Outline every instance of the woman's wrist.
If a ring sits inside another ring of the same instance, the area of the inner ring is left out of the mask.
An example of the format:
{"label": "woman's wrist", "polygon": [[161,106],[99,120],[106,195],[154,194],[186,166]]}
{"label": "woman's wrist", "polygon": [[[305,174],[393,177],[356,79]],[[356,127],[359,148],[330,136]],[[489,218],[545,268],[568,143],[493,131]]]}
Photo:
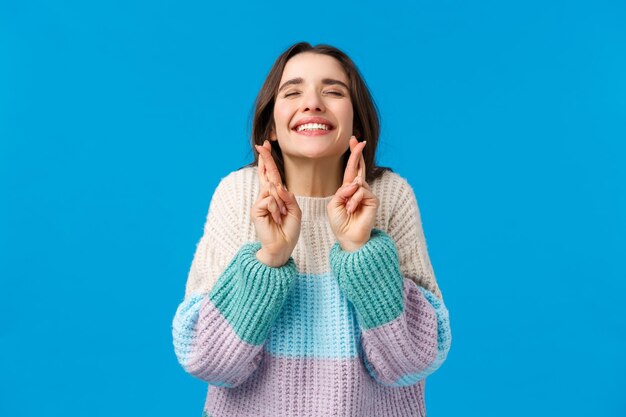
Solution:
{"label": "woman's wrist", "polygon": [[355,252],[362,248],[362,247],[368,243],[371,237],[373,229],[370,229],[368,233],[366,233],[361,236],[357,237],[357,240],[353,240],[341,239],[337,238],[337,242],[338,242],[341,249],[346,252]]}
{"label": "woman's wrist", "polygon": [[257,260],[270,267],[274,267],[275,268],[280,267],[284,265],[288,262],[290,256],[271,254],[266,251],[265,251],[263,247],[257,251],[256,256]]}
{"label": "woman's wrist", "polygon": [[346,242],[338,241],[339,244],[341,248],[344,252],[353,252],[357,251],[367,243],[367,241],[363,242]]}

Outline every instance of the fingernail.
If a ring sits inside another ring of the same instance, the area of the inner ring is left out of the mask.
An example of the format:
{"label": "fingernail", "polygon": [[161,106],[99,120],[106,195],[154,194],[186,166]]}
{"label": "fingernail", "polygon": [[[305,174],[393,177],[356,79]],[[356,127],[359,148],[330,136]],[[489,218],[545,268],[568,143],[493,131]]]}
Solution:
{"label": "fingernail", "polygon": [[287,211],[285,207],[283,205],[280,210],[283,215],[286,215],[287,213]]}

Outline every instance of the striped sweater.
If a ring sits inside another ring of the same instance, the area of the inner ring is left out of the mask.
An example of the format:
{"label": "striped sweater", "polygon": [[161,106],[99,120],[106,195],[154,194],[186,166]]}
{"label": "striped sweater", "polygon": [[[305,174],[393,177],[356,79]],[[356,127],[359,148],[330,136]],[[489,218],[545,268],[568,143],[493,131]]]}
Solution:
{"label": "striped sweater", "polygon": [[272,268],[255,259],[259,247],[249,212],[260,191],[256,168],[247,167],[231,173],[221,180],[212,197],[202,237],[198,243],[188,276],[184,298],[176,310],[172,325],[174,351],[184,370],[209,384],[203,415],[212,417],[351,416],[368,417],[425,416],[424,390],[425,378],[441,366],[450,349],[451,335],[448,314],[429,259],[416,198],[410,185],[396,173],[386,172],[369,185],[380,202],[370,240],[356,252],[344,252],[337,243],[327,219],[326,208],[332,197],[295,197],[302,211],[301,233],[292,256],[284,266]]}

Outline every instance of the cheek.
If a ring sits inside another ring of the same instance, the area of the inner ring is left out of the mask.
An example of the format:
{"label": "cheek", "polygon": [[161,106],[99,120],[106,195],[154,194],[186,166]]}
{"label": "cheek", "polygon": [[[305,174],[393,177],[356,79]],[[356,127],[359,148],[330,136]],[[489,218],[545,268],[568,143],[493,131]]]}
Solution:
{"label": "cheek", "polygon": [[290,106],[283,105],[277,104],[274,108],[274,119],[276,123],[278,129],[282,129],[288,127],[291,116],[292,111]]}
{"label": "cheek", "polygon": [[353,129],[354,117],[352,109],[350,109],[350,110],[347,117],[349,121],[349,125],[351,130]]}
{"label": "cheek", "polygon": [[349,107],[345,107],[339,110],[339,114],[341,118],[342,122],[347,129],[352,130],[353,128],[354,115],[352,107],[351,106]]}

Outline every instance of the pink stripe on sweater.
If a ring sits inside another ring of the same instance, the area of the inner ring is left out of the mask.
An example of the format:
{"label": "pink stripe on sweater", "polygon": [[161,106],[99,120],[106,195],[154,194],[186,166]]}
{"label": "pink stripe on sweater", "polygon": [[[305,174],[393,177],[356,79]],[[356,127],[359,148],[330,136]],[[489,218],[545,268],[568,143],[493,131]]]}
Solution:
{"label": "pink stripe on sweater", "polygon": [[422,372],[434,362],[438,353],[438,345],[437,318],[435,310],[432,306],[411,280],[404,279],[404,303],[405,309],[401,315],[392,321],[384,325],[364,331],[361,335],[361,342],[365,353],[378,379],[383,383],[392,384],[401,378],[411,374]]}
{"label": "pink stripe on sweater", "polygon": [[384,417],[415,417],[425,416],[424,399],[424,381],[408,387],[389,388],[375,382],[358,358],[346,359],[323,359],[275,357],[266,351],[256,372],[244,383],[234,388],[225,388],[209,386],[205,408],[208,415],[215,417],[237,416],[242,417],[285,417],[289,416],[308,417],[327,416]]}
{"label": "pink stripe on sweater", "polygon": [[187,364],[187,371],[193,375],[208,382],[215,382],[226,383],[230,385],[236,385],[247,379],[257,367],[261,359],[263,351],[263,345],[252,345],[240,339],[233,329],[211,300],[207,297],[203,302],[200,312],[195,334],[194,347]]}

